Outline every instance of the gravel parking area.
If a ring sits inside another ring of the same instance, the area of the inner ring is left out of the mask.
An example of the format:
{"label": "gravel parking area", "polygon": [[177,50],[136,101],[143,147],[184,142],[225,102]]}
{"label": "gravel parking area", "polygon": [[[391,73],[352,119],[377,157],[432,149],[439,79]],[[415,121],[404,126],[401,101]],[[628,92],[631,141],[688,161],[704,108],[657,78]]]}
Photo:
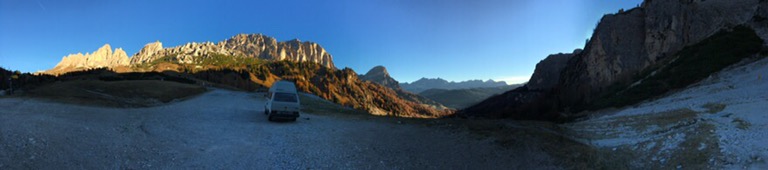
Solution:
{"label": "gravel parking area", "polygon": [[362,119],[324,114],[303,113],[297,122],[269,122],[261,110],[265,101],[260,94],[215,89],[194,98],[156,107],[142,108],[114,108],[74,105],[29,98],[0,98],[0,169],[165,169],[169,168],[214,169],[392,169],[504,169],[553,168],[540,166],[553,164],[545,153],[533,151],[522,152],[499,146],[490,139],[472,137],[470,132],[449,128],[431,127],[415,124],[402,124],[375,120],[378,118]]}

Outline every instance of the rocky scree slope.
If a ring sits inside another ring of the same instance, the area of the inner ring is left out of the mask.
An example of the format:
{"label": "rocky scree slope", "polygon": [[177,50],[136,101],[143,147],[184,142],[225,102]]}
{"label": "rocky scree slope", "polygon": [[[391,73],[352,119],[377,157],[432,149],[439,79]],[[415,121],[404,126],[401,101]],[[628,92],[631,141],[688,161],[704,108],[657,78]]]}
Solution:
{"label": "rocky scree slope", "polygon": [[760,0],[742,0],[738,1],[724,0],[689,1],[655,1],[645,0],[640,7],[614,14],[604,15],[584,49],[570,58],[560,74],[554,74],[550,79],[559,79],[557,84],[548,90],[528,87],[517,89],[486,101],[462,111],[464,116],[512,117],[522,119],[548,119],[583,110],[585,106],[614,91],[614,84],[630,84],[638,80],[642,71],[669,62],[660,62],[673,57],[685,47],[695,44],[723,30],[730,30],[739,25],[743,25],[751,29],[762,39],[768,39],[768,2]]}

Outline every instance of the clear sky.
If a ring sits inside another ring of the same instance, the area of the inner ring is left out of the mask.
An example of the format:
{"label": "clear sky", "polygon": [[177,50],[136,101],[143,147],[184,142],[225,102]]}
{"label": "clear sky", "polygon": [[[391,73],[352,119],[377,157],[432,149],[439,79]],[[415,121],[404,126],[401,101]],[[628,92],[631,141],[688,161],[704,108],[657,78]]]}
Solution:
{"label": "clear sky", "polygon": [[452,81],[476,79],[490,79],[523,82],[529,78],[537,62],[554,53],[569,52],[582,47],[602,15],[638,6],[642,0],[390,0],[280,0],[274,1],[186,0],[182,1],[136,0],[115,1],[107,0],[0,0],[0,66],[9,69],[30,72],[51,69],[66,54],[91,52],[108,42],[113,48],[122,47],[130,57],[147,43],[160,40],[167,47],[181,45],[188,42],[220,41],[240,33],[262,33],[282,41],[297,38],[301,40],[317,42],[333,55],[337,68],[350,67],[362,75],[376,65],[384,65],[393,77],[402,82],[411,82],[423,77],[433,78],[439,77]]}

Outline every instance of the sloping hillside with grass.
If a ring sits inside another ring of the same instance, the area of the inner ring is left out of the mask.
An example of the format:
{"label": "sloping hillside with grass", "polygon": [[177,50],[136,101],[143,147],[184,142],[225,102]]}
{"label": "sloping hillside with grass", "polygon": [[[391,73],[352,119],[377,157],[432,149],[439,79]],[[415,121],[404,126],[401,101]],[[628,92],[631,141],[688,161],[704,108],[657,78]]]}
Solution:
{"label": "sloping hillside with grass", "polygon": [[708,77],[712,74],[747,58],[752,57],[759,53],[762,48],[763,41],[751,28],[743,26],[738,26],[730,30],[724,30],[696,44],[686,47],[676,55],[661,62],[645,70],[635,77],[637,81],[631,84],[619,83],[612,85],[606,93],[600,99],[596,100],[582,109],[599,109],[609,107],[619,107],[633,104],[659,96],[671,91],[684,88]]}
{"label": "sloping hillside with grass", "polygon": [[112,107],[148,107],[180,100],[197,95],[206,91],[204,87],[194,84],[188,84],[171,81],[149,80],[115,81],[85,80],[68,81],[52,83],[35,88],[28,92],[28,96],[50,99],[60,102]]}
{"label": "sloping hillside with grass", "polygon": [[408,117],[439,117],[451,115],[453,111],[427,104],[402,98],[396,91],[378,84],[364,81],[358,78],[358,74],[351,69],[347,68],[340,70],[326,67],[320,64],[309,62],[275,61],[257,60],[236,56],[218,55],[207,55],[215,57],[202,60],[206,62],[184,64],[166,60],[154,61],[137,67],[137,69],[161,72],[181,73],[191,75],[195,78],[244,90],[252,91],[267,88],[274,82],[278,80],[290,80],[296,83],[298,90],[316,95],[322,98],[344,106],[366,111],[374,115]]}

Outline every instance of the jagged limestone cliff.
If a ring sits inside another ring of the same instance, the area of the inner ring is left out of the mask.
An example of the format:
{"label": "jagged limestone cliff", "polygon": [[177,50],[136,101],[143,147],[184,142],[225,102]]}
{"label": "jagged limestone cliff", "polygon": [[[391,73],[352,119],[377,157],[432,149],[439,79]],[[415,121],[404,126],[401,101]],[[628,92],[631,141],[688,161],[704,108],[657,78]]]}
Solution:
{"label": "jagged limestone cliff", "polygon": [[312,62],[320,64],[330,68],[335,68],[332,57],[328,52],[317,43],[309,42],[303,42],[296,39],[279,43],[276,39],[260,34],[240,34],[218,43],[207,42],[199,43],[194,42],[175,47],[163,48],[162,43],[158,42],[149,43],[131,58],[131,64],[139,64],[151,62],[157,59],[168,56],[173,60],[182,63],[192,64],[200,61],[208,57],[212,54],[217,54],[242,57],[246,57],[270,60],[284,60],[300,62]]}
{"label": "jagged limestone cliff", "polygon": [[[573,55],[559,74],[545,73],[551,70],[536,70],[535,75],[558,75],[560,80],[550,88],[537,88],[538,84],[531,84],[492,98],[461,111],[460,114],[468,116],[509,117],[521,119],[548,119],[570,114],[579,111],[599,98],[614,92],[610,86],[621,84],[630,84],[638,80],[642,71],[663,63],[674,57],[687,46],[696,44],[719,32],[732,30],[738,26],[745,26],[765,40],[768,36],[768,2],[760,0],[688,0],[684,1],[658,0],[646,0],[640,7],[614,14],[607,14],[602,18],[582,52]],[[535,76],[529,82],[539,82]]]}

